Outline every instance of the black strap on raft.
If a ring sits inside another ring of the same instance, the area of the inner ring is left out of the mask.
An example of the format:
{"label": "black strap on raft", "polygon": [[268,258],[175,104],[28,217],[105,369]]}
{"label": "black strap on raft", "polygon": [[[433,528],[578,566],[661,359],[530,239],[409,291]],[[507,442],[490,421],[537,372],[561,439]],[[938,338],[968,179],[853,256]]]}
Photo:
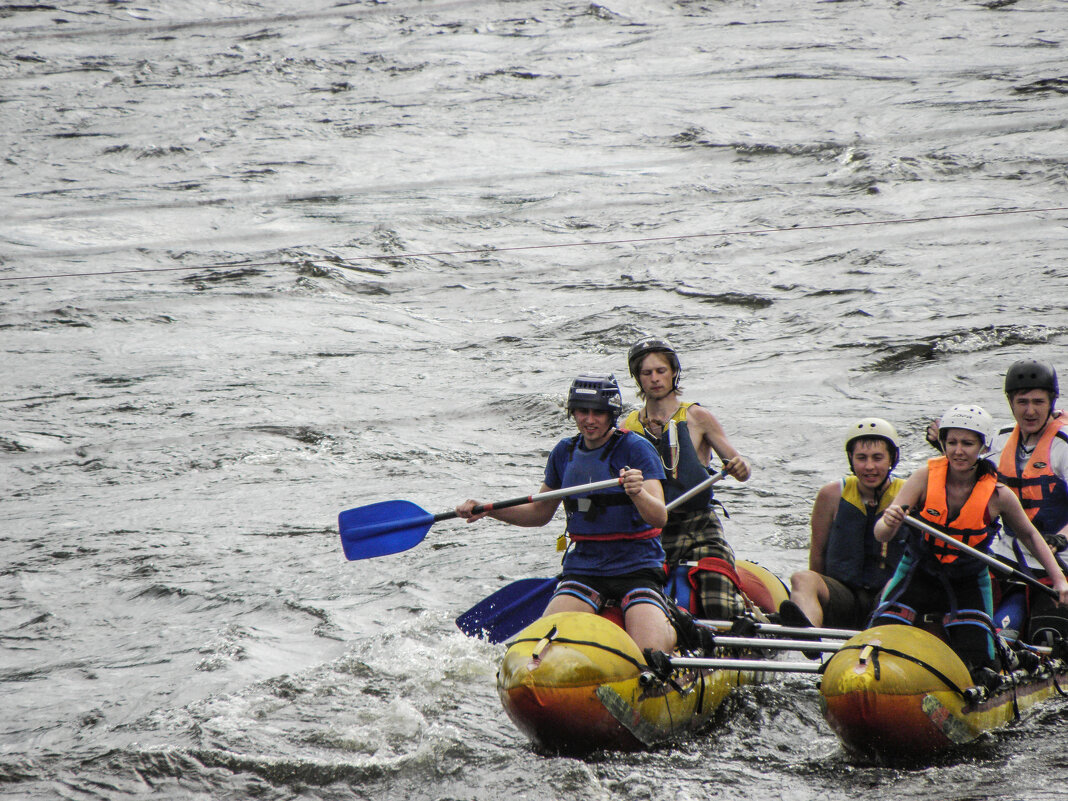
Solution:
{"label": "black strap on raft", "polygon": [[643,652],[648,667],[648,671],[680,693],[685,693],[683,689],[673,678],[674,669],[668,655],[662,651],[646,648]]}
{"label": "black strap on raft", "polygon": [[1059,695],[1063,697],[1068,697],[1068,695],[1057,680],[1057,676],[1055,670],[1051,676],[1052,685]]}
{"label": "black strap on raft", "polygon": [[[651,673],[680,693],[686,692],[672,677],[674,670],[668,655],[663,652],[647,648],[643,653],[647,662],[643,664],[629,655],[617,649],[596,642],[579,640],[556,636],[556,627],[552,631],[545,637],[532,637],[513,640],[505,644],[509,648],[518,643],[531,642],[538,643],[547,638],[555,643],[593,647],[614,655],[633,665],[642,673]],[[704,682],[703,677],[700,683],[702,694],[704,690]]]}
{"label": "black strap on raft", "polygon": [[[556,643],[594,647],[619,657],[630,663],[643,672],[648,670],[649,666],[641,663],[628,654],[616,649],[597,642],[578,640],[562,637],[553,637],[552,641]],[[532,642],[537,643],[545,638],[539,637],[530,637],[510,641],[506,643],[507,647],[526,642]]]}
{"label": "black strap on raft", "polygon": [[732,620],[729,634],[735,636],[752,638],[757,636],[759,629],[756,622],[752,617],[744,616],[737,616]]}
{"label": "black strap on raft", "polygon": [[1068,642],[1064,639],[1059,639],[1052,644],[1050,657],[1053,664],[1051,664],[1052,672],[1051,679],[1054,687],[1061,696],[1068,695],[1062,688],[1057,680],[1056,660],[1060,660],[1063,663],[1068,661]]}
{"label": "black strap on raft", "polygon": [[[929,663],[910,654],[872,643],[862,643],[860,644],[845,644],[840,648],[839,652],[847,650],[862,650],[866,648],[872,649],[872,660],[876,680],[880,678],[880,668],[878,662],[878,654],[882,652],[914,663],[925,669],[952,690],[963,698],[966,698],[965,691],[942,672]],[[831,660],[828,660],[821,665],[819,672],[822,674]]]}
{"label": "black strap on raft", "polygon": [[679,650],[684,653],[711,656],[715,646],[714,636],[710,630],[698,624],[689,612],[680,608],[676,604],[668,603],[667,608],[669,621],[675,629]]}

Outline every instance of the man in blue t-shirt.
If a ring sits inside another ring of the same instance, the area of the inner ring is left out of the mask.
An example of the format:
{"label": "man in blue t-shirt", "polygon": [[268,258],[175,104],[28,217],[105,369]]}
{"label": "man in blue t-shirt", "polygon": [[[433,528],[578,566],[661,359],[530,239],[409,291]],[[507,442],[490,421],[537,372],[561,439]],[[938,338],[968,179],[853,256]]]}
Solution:
{"label": "man in blue t-shirt", "polygon": [[[567,399],[568,416],[574,418],[579,434],[559,441],[549,456],[540,493],[620,477],[623,484],[618,488],[564,499],[570,545],[563,559],[563,573],[544,615],[560,612],[599,612],[610,602],[617,602],[623,611],[625,628],[639,648],[670,653],[675,647],[676,633],[663,592],[665,555],[658,536],[667,519],[662,483],[665,473],[655,449],[640,436],[615,427],[622,408],[621,393],[613,375],[581,375],[572,382]],[[474,515],[471,510],[480,502],[470,499],[456,508],[458,516],[472,522],[488,515],[510,524],[528,527],[543,526],[553,518],[561,499],[549,499]]]}

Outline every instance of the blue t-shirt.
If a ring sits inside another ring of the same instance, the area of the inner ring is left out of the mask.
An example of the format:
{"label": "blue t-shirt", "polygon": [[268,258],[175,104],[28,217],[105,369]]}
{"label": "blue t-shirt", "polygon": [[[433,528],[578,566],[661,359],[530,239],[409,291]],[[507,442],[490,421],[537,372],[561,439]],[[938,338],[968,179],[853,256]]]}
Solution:
{"label": "blue t-shirt", "polygon": [[[655,448],[642,437],[632,432],[625,432],[617,441],[613,438],[599,448],[589,452],[584,448],[581,436],[576,445],[572,436],[557,443],[550,455],[545,470],[545,485],[552,489],[579,485],[617,477],[625,467],[641,470],[644,478],[665,481],[665,471]],[[666,559],[659,537],[648,539],[601,541],[574,541],[562,560],[564,573],[604,576],[618,576],[644,569],[661,568]],[[592,520],[580,511],[569,516],[569,530],[584,534],[641,532],[652,528],[641,517],[633,503],[601,507],[600,513]],[[620,487],[598,493],[610,493],[625,496],[625,491]],[[577,499],[587,498],[590,494],[573,496]],[[606,449],[610,450],[606,459],[602,458]]]}

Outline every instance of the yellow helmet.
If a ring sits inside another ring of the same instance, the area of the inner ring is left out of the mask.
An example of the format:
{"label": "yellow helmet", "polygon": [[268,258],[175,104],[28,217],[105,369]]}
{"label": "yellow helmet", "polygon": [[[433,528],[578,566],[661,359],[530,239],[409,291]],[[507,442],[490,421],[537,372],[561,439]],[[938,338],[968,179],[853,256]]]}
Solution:
{"label": "yellow helmet", "polygon": [[891,459],[891,470],[895,467],[900,457],[900,449],[897,443],[898,435],[893,425],[881,418],[869,417],[857,421],[848,427],[845,439],[845,449],[851,465],[853,445],[856,440],[862,438],[876,438],[887,442]]}

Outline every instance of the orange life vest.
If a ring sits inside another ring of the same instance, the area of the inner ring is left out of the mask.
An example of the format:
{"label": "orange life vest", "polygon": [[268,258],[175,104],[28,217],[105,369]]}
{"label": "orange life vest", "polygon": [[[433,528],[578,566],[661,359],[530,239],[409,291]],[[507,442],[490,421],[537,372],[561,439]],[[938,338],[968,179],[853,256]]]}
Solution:
{"label": "orange life vest", "polygon": [[[946,493],[946,479],[948,471],[948,458],[938,457],[928,461],[928,478],[925,504],[918,516],[968,546],[985,551],[996,531],[988,512],[988,504],[996,488],[997,477],[992,469],[979,477],[969,497],[956,517],[950,521]],[[924,542],[931,553],[943,564],[953,564],[964,554],[961,550],[925,533]]]}
{"label": "orange life vest", "polygon": [[1044,533],[1056,533],[1068,520],[1068,497],[1064,480],[1054,472],[1051,463],[1051,446],[1067,419],[1063,417],[1049,420],[1021,475],[1017,473],[1016,454],[1019,442],[1019,426],[1014,427],[1001,453],[998,468],[1002,481],[1019,497],[1025,512],[1039,530]]}

